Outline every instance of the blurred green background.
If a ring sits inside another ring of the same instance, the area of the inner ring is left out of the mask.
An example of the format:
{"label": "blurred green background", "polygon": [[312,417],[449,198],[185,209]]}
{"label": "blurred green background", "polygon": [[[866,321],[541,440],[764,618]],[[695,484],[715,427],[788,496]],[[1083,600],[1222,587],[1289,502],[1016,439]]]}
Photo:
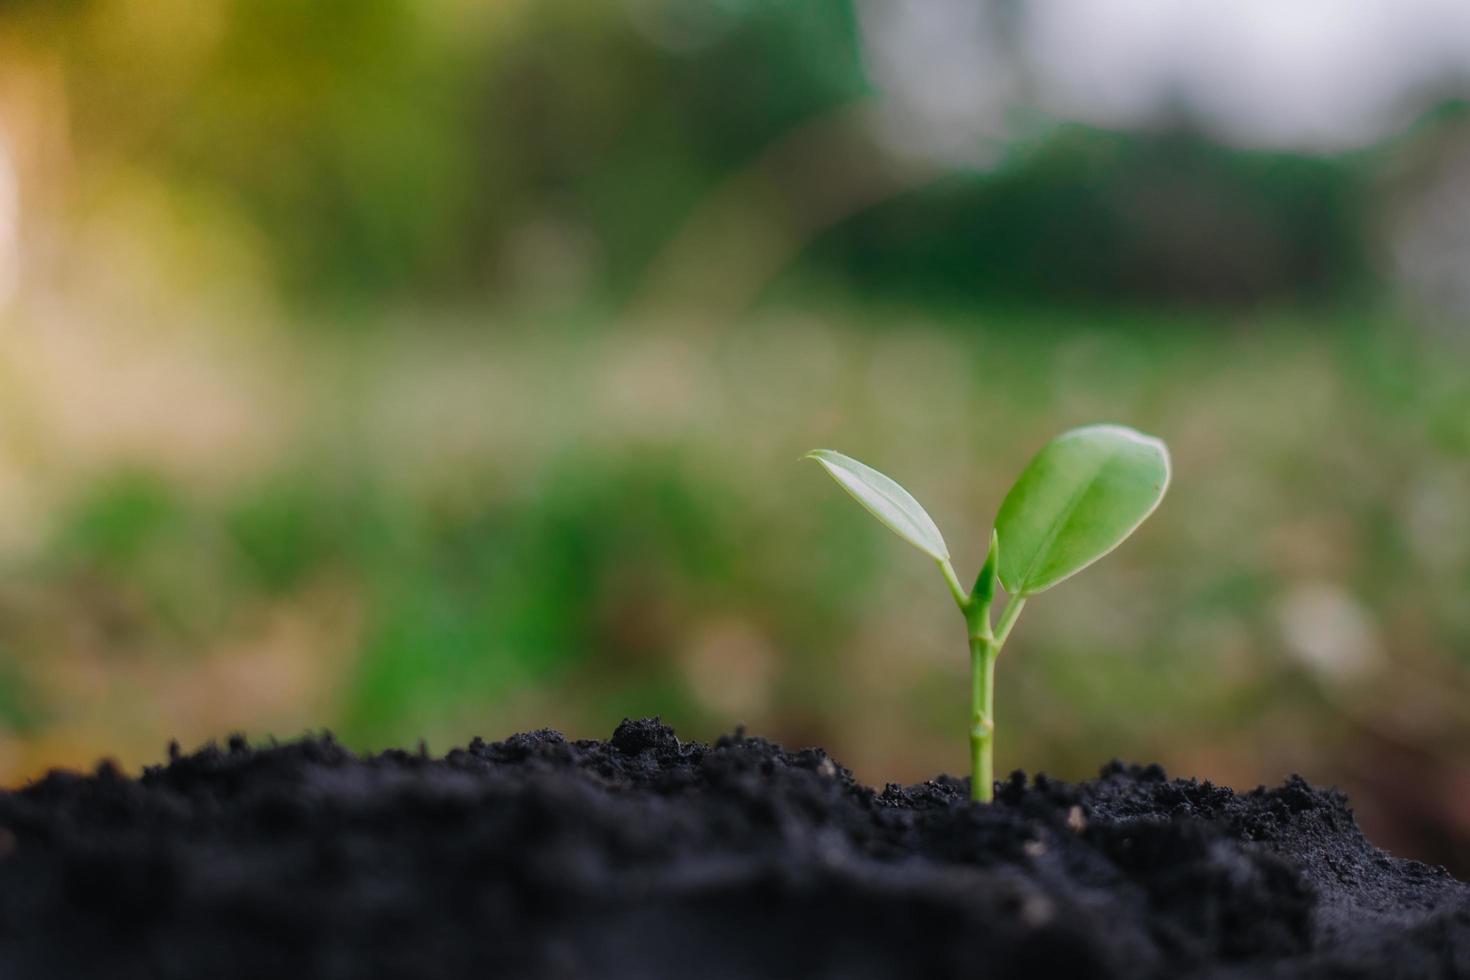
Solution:
{"label": "blurred green background", "polygon": [[603,738],[623,716],[661,715],[687,737],[710,739],[738,724],[794,745],[821,744],[872,785],[966,768],[964,629],[934,568],[875,524],[799,453],[836,446],[891,473],[930,507],[969,577],[1007,484],[1046,438],[1075,423],[1123,421],[1168,440],[1176,481],[1158,514],[1108,560],[1030,605],[999,667],[1000,765],[1081,778],[1114,755],[1245,788],[1296,772],[1343,787],[1380,845],[1470,872],[1470,114],[1470,23],[1454,3],[1239,3],[1212,11],[1131,1],[843,0],[219,0],[0,1],[0,782],[112,756],[131,768],[237,729],[259,738],[329,727],[356,748],[452,744],[543,726]]}

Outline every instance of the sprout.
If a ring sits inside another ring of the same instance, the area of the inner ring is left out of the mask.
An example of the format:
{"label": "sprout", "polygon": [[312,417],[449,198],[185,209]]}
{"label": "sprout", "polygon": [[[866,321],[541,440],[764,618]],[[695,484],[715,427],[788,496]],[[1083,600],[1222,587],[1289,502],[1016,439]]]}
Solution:
{"label": "sprout", "polygon": [[[968,626],[972,669],[970,735],[973,799],[987,802],[992,799],[994,734],[993,683],[995,661],[1028,598],[1061,582],[1116,548],[1152,513],[1162,499],[1170,479],[1170,460],[1164,442],[1121,425],[1094,425],[1071,430],[1053,439],[1031,460],[1004,499],[997,514],[986,557],[973,589],[966,593],[955,574],[943,536],[920,504],[894,480],[858,461],[832,450],[814,450],[805,457],[816,460],[844,489],[891,530],[935,560]],[[991,609],[999,583],[1010,597],[993,627]]]}

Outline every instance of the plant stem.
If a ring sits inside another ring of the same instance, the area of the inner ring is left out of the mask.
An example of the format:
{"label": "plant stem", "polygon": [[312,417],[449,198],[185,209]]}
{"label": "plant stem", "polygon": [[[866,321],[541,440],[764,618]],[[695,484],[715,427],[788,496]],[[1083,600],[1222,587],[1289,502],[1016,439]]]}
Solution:
{"label": "plant stem", "polygon": [[988,602],[978,616],[966,612],[971,634],[970,638],[972,683],[970,742],[971,746],[972,775],[971,796],[975,801],[990,802],[993,797],[994,774],[993,765],[995,734],[995,722],[993,702],[995,662],[1025,603],[1025,597],[1011,597],[1003,611],[997,629],[993,633],[990,625]]}
{"label": "plant stem", "polygon": [[1012,596],[1002,613],[997,630],[993,631],[990,620],[991,601],[995,591],[994,571],[999,542],[992,536],[991,549],[974,593],[967,593],[960,584],[949,559],[939,559],[938,564],[954,599],[966,620],[971,656],[971,705],[969,735],[972,766],[971,797],[978,802],[990,802],[993,798],[994,774],[993,764],[995,733],[994,708],[994,666],[1000,650],[1025,604],[1025,597]]}
{"label": "plant stem", "polygon": [[[971,796],[975,801],[990,802],[993,797],[993,775],[994,723],[993,707],[994,667],[999,645],[993,637],[983,635],[970,638],[972,685],[970,737],[972,772]],[[986,622],[986,633],[990,628]]]}
{"label": "plant stem", "polygon": [[971,599],[960,583],[949,559],[939,559],[938,564],[955,601],[961,611],[968,616],[971,603]]}
{"label": "plant stem", "polygon": [[995,635],[995,644],[997,654],[1007,638],[1026,601],[1025,596],[1013,596],[1009,600],[1001,616]]}

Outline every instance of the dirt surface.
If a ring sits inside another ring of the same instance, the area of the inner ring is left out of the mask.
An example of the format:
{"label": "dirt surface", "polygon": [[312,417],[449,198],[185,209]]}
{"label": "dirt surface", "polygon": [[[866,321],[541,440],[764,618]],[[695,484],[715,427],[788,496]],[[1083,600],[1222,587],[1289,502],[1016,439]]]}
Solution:
{"label": "dirt surface", "polygon": [[441,759],[401,751],[360,759],[325,738],[253,749],[237,738],[127,779],[106,765],[90,776],[58,772],[0,801],[0,977],[36,977],[805,977],[1470,977],[1470,888],[1437,869],[1384,855],[1362,838],[1342,797],[1299,781],[1243,795],[1196,781],[1168,780],[1160,769],[1108,765],[1097,780],[1075,785],[1014,775],[989,807],[967,801],[967,782],[945,778],[907,788],[866,789],[818,749],[790,752],[763,740],[731,735],[711,746],[683,741],[655,721],[625,722],[608,741],[569,741],[549,730],[456,750]]}

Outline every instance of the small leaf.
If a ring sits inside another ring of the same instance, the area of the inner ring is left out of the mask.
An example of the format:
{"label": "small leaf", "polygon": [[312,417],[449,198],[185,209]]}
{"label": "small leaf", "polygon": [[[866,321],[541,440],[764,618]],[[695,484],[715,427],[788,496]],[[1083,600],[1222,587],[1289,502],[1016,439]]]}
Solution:
{"label": "small leaf", "polygon": [[996,519],[996,530],[1002,543],[999,572],[1000,582],[1011,596],[1028,596],[1048,589],[1110,552],[1133,532],[1161,501],[1170,479],[1170,461],[1164,442],[1120,425],[1094,425],[1068,431],[1048,443],[1030,462],[1004,500]]}
{"label": "small leaf", "polygon": [[815,459],[853,497],[884,524],[905,540],[938,561],[948,560],[949,552],[940,532],[922,506],[901,486],[883,474],[854,459],[832,450],[818,449],[807,453],[803,458]]}
{"label": "small leaf", "polygon": [[998,575],[999,536],[993,529],[987,556],[972,591],[975,602],[984,608],[994,600]]}

